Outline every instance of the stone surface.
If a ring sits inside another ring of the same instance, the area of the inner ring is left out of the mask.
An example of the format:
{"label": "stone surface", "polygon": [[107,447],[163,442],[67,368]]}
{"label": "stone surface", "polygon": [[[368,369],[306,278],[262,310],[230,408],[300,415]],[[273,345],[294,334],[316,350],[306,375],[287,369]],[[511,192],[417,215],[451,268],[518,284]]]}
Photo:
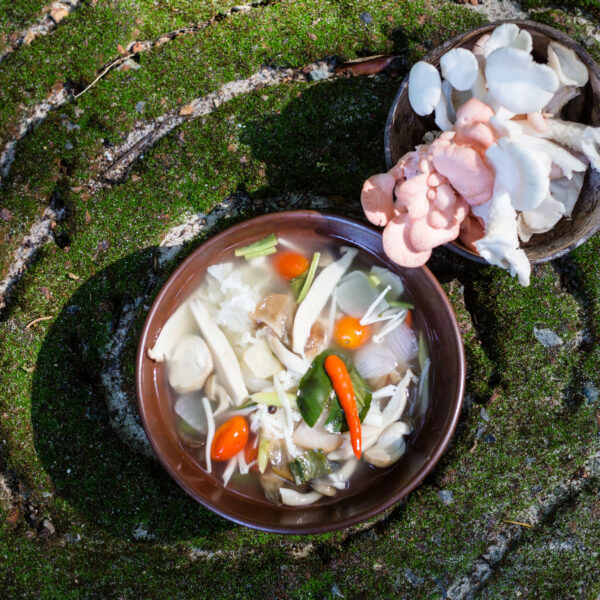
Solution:
{"label": "stone surface", "polygon": [[[428,264],[441,282],[457,314],[469,362],[465,407],[451,446],[429,478],[403,502],[372,521],[328,535],[282,537],[249,530],[219,518],[188,498],[144,451],[133,395],[133,365],[137,336],[154,295],[182,257],[209,236],[246,216],[299,207],[360,216],[358,200],[363,179],[384,168],[382,135],[388,108],[407,69],[431,47],[488,19],[529,17],[565,30],[599,59],[600,2],[590,0],[563,2],[487,0],[476,6],[441,1],[363,0],[359,2],[264,0],[237,7],[234,1],[62,1],[70,15],[25,43],[17,42],[47,15],[43,2],[29,0],[0,7],[0,48],[11,48],[0,64],[0,291],[0,549],[3,598],[205,598],[296,598],[597,598],[599,594],[600,369],[600,241],[596,237],[563,259],[534,268],[531,288],[520,288],[505,272],[468,263],[440,249]],[[344,61],[384,53],[401,57],[389,72],[370,77],[333,76],[333,67]],[[119,70],[119,47],[135,51],[134,66]],[[102,176],[115,164],[125,165],[113,180]]]}

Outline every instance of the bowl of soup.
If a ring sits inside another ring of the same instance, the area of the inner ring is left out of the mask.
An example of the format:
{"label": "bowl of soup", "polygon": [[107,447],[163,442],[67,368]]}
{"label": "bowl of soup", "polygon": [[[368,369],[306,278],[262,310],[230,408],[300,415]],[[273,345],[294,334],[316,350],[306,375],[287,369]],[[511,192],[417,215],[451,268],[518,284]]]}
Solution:
{"label": "bowl of soup", "polygon": [[166,282],[153,303],[141,333],[136,362],[136,390],[142,423],[157,457],[176,482],[193,498],[225,518],[257,529],[285,533],[316,533],[346,527],[372,517],[400,500],[421,483],[445,451],[459,418],[464,388],[465,366],[463,344],[452,307],[428,268],[402,269],[385,257],[378,230],[348,218],[311,211],[296,211],[266,215],[240,223],[211,238],[187,257]]}

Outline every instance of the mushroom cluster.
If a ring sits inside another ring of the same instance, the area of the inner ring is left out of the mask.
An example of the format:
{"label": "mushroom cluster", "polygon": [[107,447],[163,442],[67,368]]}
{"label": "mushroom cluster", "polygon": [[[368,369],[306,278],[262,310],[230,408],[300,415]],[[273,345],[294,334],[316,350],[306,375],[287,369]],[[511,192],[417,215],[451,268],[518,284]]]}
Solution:
{"label": "mushroom cluster", "polygon": [[440,58],[441,73],[430,63],[418,62],[411,69],[408,88],[409,102],[416,113],[423,116],[433,113],[441,133],[431,144],[423,144],[405,155],[387,173],[374,175],[364,183],[361,199],[365,214],[372,223],[384,227],[383,244],[385,252],[392,260],[405,267],[421,266],[430,258],[432,248],[458,238],[469,249],[480,254],[487,262],[510,270],[523,286],[529,284],[531,265],[519,241],[527,242],[532,235],[549,231],[563,217],[569,218],[580,193],[588,166],[600,171],[600,128],[560,120],[558,116],[565,105],[579,94],[588,81],[588,71],[574,51],[555,41],[549,43],[547,64],[534,62],[531,34],[508,22],[481,37],[471,51],[464,48],[453,48]]}

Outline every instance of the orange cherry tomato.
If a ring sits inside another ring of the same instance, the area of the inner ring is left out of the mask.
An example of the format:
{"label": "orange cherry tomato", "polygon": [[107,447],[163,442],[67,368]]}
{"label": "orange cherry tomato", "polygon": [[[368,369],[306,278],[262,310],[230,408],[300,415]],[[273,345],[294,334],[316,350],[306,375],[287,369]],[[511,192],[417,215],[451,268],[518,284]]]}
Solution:
{"label": "orange cherry tomato", "polygon": [[215,432],[211,449],[211,459],[217,461],[223,461],[228,460],[234,456],[246,446],[249,436],[249,427],[245,417],[237,415],[233,417],[221,425]]}
{"label": "orange cherry tomato", "polygon": [[334,340],[341,346],[350,349],[354,349],[359,347],[369,339],[371,331],[369,326],[365,326],[361,325],[359,319],[347,315],[340,318],[335,325],[334,332]]}
{"label": "orange cherry tomato", "polygon": [[300,275],[306,271],[309,266],[309,262],[307,258],[301,254],[291,251],[281,251],[276,254],[273,259],[274,266],[280,276],[286,279],[291,279]]}
{"label": "orange cherry tomato", "polygon": [[258,455],[258,444],[255,445],[254,442],[256,438],[254,436],[246,445],[244,449],[244,457],[247,464],[249,464],[256,460]]}
{"label": "orange cherry tomato", "polygon": [[412,328],[412,312],[411,310],[407,310],[407,314],[404,323],[410,328]]}

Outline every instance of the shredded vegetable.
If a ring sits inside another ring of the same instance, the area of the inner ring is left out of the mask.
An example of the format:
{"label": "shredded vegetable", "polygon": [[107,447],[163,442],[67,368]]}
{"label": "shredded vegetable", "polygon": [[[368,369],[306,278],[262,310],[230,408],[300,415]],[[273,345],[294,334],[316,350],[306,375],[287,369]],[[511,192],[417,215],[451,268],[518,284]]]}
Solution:
{"label": "shredded vegetable", "polygon": [[320,258],[320,252],[315,252],[309,267],[307,275],[300,290],[297,300],[298,303],[300,303],[305,299],[312,284]]}
{"label": "shredded vegetable", "polygon": [[215,430],[215,424],[213,415],[209,400],[206,396],[201,399],[206,413],[206,415],[208,430],[206,441],[205,451],[206,469],[208,473],[211,473],[211,449],[213,441]]}

